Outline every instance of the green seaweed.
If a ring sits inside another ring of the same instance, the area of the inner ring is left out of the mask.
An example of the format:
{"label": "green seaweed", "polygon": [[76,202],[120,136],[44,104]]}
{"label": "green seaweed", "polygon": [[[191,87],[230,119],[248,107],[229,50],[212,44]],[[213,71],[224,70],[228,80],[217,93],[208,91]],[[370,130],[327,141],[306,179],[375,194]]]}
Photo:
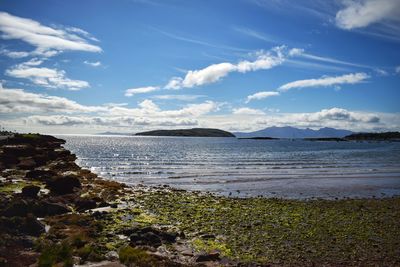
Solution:
{"label": "green seaweed", "polygon": [[134,248],[130,246],[126,246],[126,247],[121,248],[119,252],[119,258],[121,262],[127,265],[131,266],[140,266],[147,267],[158,266],[156,258],[150,255],[144,250],[138,248]]}
{"label": "green seaweed", "polygon": [[64,242],[60,244],[51,244],[44,247],[42,249],[41,255],[39,256],[38,265],[40,267],[51,267],[58,263],[62,263],[64,267],[68,267],[73,266],[72,253],[72,248],[65,242]]}
{"label": "green seaweed", "polygon": [[[192,244],[196,249],[216,249],[238,261],[280,264],[309,265],[313,263],[326,264],[352,265],[356,262],[369,265],[379,262],[390,264],[400,263],[400,255],[398,247],[400,246],[400,198],[376,199],[350,199],[333,201],[325,200],[296,201],[292,200],[257,198],[244,199],[219,197],[210,195],[178,191],[159,191],[141,192],[137,199],[145,209],[159,217],[160,222],[178,227],[188,236],[197,237]],[[209,233],[223,237],[223,242],[219,243],[214,240],[203,240],[198,238],[204,233]],[[217,247],[223,243],[223,249]]]}

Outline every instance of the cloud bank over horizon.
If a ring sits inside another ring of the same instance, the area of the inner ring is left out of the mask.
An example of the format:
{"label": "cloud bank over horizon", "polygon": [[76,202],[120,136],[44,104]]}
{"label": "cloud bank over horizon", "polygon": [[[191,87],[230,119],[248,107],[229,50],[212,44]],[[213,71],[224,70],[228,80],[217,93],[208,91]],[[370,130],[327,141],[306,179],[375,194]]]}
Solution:
{"label": "cloud bank over horizon", "polygon": [[224,104],[211,101],[206,101],[196,104],[188,104],[180,109],[172,110],[163,110],[151,100],[145,100],[138,102],[136,107],[131,108],[124,105],[116,105],[86,106],[65,98],[41,94],[30,93],[20,89],[10,89],[0,86],[0,114],[11,114],[13,115],[2,122],[21,130],[33,129],[31,127],[53,127],[54,133],[60,133],[66,131],[72,133],[84,126],[90,127],[86,133],[94,133],[109,130],[127,132],[135,132],[135,129],[156,129],[160,127],[182,128],[189,127],[217,127],[232,131],[257,130],[271,126],[285,126],[319,128],[323,125],[331,127],[344,128],[361,131],[366,130],[391,130],[394,125],[398,125],[400,118],[391,114],[354,111],[335,107],[314,112],[304,113],[279,113],[245,107],[239,108],[233,108],[229,114],[219,115],[218,111],[225,109],[230,110]]}

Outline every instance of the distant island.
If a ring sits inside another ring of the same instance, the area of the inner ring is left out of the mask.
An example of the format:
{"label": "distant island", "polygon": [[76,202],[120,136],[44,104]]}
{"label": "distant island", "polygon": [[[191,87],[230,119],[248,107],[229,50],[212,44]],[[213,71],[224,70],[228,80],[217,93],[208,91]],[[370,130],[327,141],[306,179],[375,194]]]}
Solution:
{"label": "distant island", "polygon": [[100,132],[102,133],[97,133],[97,135],[129,135],[131,134],[127,133],[113,132]]}
{"label": "distant island", "polygon": [[400,132],[382,132],[380,133],[357,133],[349,135],[344,138],[347,140],[354,140],[359,141],[357,140],[376,141],[400,141]]}
{"label": "distant island", "polygon": [[304,140],[311,141],[338,141],[336,142],[345,141],[400,141],[400,132],[383,132],[379,133],[356,133],[346,136],[343,138],[304,138]]}
{"label": "distant island", "polygon": [[333,137],[329,137],[327,138],[305,138],[302,140],[311,141],[332,141],[341,142],[350,141],[344,138],[337,138]]}
{"label": "distant island", "polygon": [[267,137],[242,137],[237,139],[243,139],[258,140],[279,140],[279,138]]}
{"label": "distant island", "polygon": [[229,132],[218,129],[206,128],[195,128],[191,129],[184,129],[162,130],[156,130],[136,133],[135,135],[138,136],[173,136],[194,137],[235,137],[235,135]]}

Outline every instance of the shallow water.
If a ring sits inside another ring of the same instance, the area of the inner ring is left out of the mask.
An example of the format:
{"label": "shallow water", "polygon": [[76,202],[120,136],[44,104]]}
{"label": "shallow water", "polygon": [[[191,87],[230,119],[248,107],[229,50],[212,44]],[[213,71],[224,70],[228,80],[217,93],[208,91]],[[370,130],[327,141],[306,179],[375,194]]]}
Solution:
{"label": "shallow water", "polygon": [[240,196],[258,196],[294,198],[303,198],[320,197],[324,198],[347,197],[376,197],[400,195],[400,142],[316,142],[297,140],[242,140],[234,138],[153,137],[121,136],[76,136],[64,135],[59,137],[67,140],[65,147],[77,155],[79,165],[89,169],[103,177],[131,184],[141,184],[154,185],[165,184],[183,189],[209,191],[225,195]]}

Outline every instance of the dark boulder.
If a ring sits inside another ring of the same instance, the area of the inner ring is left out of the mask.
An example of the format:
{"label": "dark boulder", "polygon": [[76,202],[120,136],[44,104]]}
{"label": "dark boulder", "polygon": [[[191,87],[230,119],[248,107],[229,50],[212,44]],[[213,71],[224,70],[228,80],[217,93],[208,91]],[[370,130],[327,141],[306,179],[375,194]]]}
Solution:
{"label": "dark boulder", "polygon": [[8,154],[2,153],[4,154],[0,154],[0,161],[7,167],[13,166],[13,165],[17,164],[19,160],[18,160],[17,156],[16,156],[12,154]]}
{"label": "dark boulder", "polygon": [[66,205],[59,203],[53,203],[46,201],[41,201],[40,203],[39,201],[35,207],[34,214],[40,217],[50,216],[63,214],[67,213],[71,211]]}
{"label": "dark boulder", "polygon": [[3,210],[2,215],[7,217],[20,216],[25,216],[29,213],[32,213],[34,209],[34,202],[26,200],[16,199],[15,199]]}
{"label": "dark boulder", "polygon": [[158,247],[162,245],[162,241],[160,237],[152,232],[147,232],[143,233],[137,232],[139,233],[133,233],[130,237],[130,244],[134,246],[144,245],[145,246]]}
{"label": "dark boulder", "polygon": [[53,203],[46,201],[42,201],[22,199],[14,199],[4,210],[2,213],[3,216],[11,217],[16,216],[24,217],[31,213],[39,217],[42,217],[62,214],[67,213],[71,211],[66,205],[59,203]]}
{"label": "dark boulder", "polygon": [[40,189],[40,187],[33,185],[29,185],[22,188],[22,196],[26,197],[35,198],[36,198],[38,193],[39,193]]}
{"label": "dark boulder", "polygon": [[83,211],[90,210],[88,209],[93,209],[97,207],[96,201],[92,199],[87,199],[81,198],[75,203],[77,210],[78,211],[82,212]]}
{"label": "dark boulder", "polygon": [[36,153],[34,157],[32,158],[35,160],[37,167],[41,166],[46,165],[47,162],[51,160],[47,157],[47,155],[46,154],[42,154]]}
{"label": "dark boulder", "polygon": [[36,162],[31,158],[23,158],[21,159],[20,160],[18,164],[17,163],[18,168],[25,170],[31,170],[35,168],[36,166]]}
{"label": "dark boulder", "polygon": [[59,139],[55,137],[47,135],[31,134],[16,134],[11,138],[9,138],[5,140],[0,140],[0,145],[21,145],[19,144],[29,145],[37,147],[42,147],[55,148],[60,147],[60,145],[65,143],[65,140]]}
{"label": "dark boulder", "polygon": [[45,232],[45,226],[32,215],[30,214],[28,214],[28,216],[24,218],[23,218],[22,222],[18,227],[20,231],[21,232],[30,235],[34,236],[38,236]]}
{"label": "dark boulder", "polygon": [[29,157],[35,154],[35,148],[32,146],[28,144],[23,144],[21,145],[4,145],[3,144],[2,149],[5,155],[6,154],[13,155],[17,157]]}
{"label": "dark boulder", "polygon": [[73,193],[73,192],[75,188],[80,188],[81,184],[78,177],[71,175],[67,176],[60,176],[48,181],[46,181],[46,184],[50,191],[55,194],[60,195],[66,194]]}
{"label": "dark boulder", "polygon": [[14,235],[19,235],[23,234],[27,235],[38,236],[45,232],[45,228],[43,224],[36,219],[32,214],[28,214],[24,217],[0,217],[0,229],[2,233],[6,233]]}
{"label": "dark boulder", "polygon": [[220,253],[217,251],[212,251],[209,253],[201,254],[197,256],[196,261],[197,262],[215,261],[221,260],[220,259]]}
{"label": "dark boulder", "polygon": [[72,161],[59,160],[54,162],[49,165],[50,169],[56,172],[72,171],[76,171],[80,170],[80,168],[76,163]]}
{"label": "dark boulder", "polygon": [[142,245],[154,247],[157,247],[164,243],[170,244],[175,242],[178,235],[175,233],[166,232],[150,227],[146,227],[144,228],[134,228],[123,230],[124,234],[130,235],[130,244],[135,246]]}
{"label": "dark boulder", "polygon": [[110,204],[102,200],[101,200],[99,204],[98,205],[99,208],[103,207],[107,207],[111,205]]}
{"label": "dark boulder", "polygon": [[52,171],[42,170],[32,170],[28,172],[27,172],[25,177],[29,179],[31,179],[43,181],[51,180],[52,178],[56,176],[56,173]]}

